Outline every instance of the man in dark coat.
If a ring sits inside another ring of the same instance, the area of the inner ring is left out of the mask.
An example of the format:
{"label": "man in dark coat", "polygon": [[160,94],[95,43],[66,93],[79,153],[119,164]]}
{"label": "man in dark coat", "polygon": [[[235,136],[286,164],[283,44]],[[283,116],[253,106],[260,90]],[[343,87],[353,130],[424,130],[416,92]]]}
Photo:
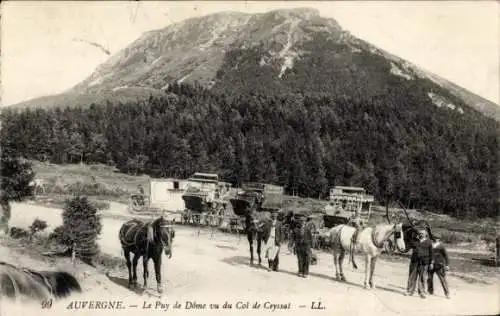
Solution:
{"label": "man in dark coat", "polygon": [[306,221],[305,223],[306,227],[311,233],[312,238],[311,243],[310,266],[311,265],[316,265],[318,260],[318,259],[317,255],[313,249],[317,246],[317,241],[314,235],[315,231],[316,231],[316,227],[313,221],[312,222],[313,217],[309,215],[306,217]]}
{"label": "man in dark coat", "polygon": [[297,226],[297,218],[301,216],[301,214],[294,214],[291,210],[288,214],[287,224],[288,226],[289,232],[291,232],[291,233],[288,240],[289,244],[288,246],[291,250],[293,254],[296,254],[295,249],[294,239],[293,234],[294,231]]}
{"label": "man in dark coat", "polygon": [[408,239],[405,239],[405,242],[408,248],[412,249],[412,254],[410,260],[409,271],[406,295],[412,295],[411,289],[415,289],[417,280],[417,268],[418,262],[416,249],[419,244],[420,240],[420,233],[425,230],[425,227],[420,225],[418,227],[416,220],[411,223],[406,223],[406,229],[405,234],[409,234]]}
{"label": "man in dark coat", "polygon": [[313,238],[311,228],[310,230],[309,225],[305,225],[304,216],[297,217],[297,222],[296,226],[293,231],[295,249],[298,261],[298,273],[299,277],[307,277],[309,273],[309,267],[311,260],[311,250]]}
{"label": "man in dark coat", "polygon": [[427,279],[427,273],[429,269],[433,269],[433,248],[432,241],[428,238],[426,229],[420,232],[420,242],[417,244],[415,249],[413,250],[412,257],[415,256],[414,259],[416,263],[416,275],[410,275],[411,282],[409,282],[408,295],[413,295],[416,285],[415,283],[418,283],[418,292],[421,298],[425,298],[425,282]]}
{"label": "man in dark coat", "polygon": [[449,271],[449,264],[448,255],[445,247],[440,241],[440,237],[436,235],[434,237],[433,248],[434,262],[433,267],[430,267],[429,272],[429,276],[427,281],[428,285],[428,293],[432,295],[434,294],[433,278],[435,273],[438,277],[441,283],[446,298],[450,299],[448,284],[446,278],[446,271]]}

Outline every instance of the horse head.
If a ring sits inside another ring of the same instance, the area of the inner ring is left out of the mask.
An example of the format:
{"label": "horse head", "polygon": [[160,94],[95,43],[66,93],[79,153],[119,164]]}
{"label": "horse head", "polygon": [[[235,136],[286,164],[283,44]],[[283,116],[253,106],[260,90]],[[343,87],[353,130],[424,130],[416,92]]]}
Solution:
{"label": "horse head", "polygon": [[415,248],[416,245],[419,241],[419,235],[422,230],[425,230],[431,240],[435,240],[431,230],[430,224],[425,220],[419,220],[411,219],[408,214],[407,209],[398,202],[404,213],[407,219],[402,224],[403,233],[403,237],[405,244],[405,248],[403,252],[407,252],[411,249]]}
{"label": "horse head", "polygon": [[422,230],[426,231],[430,239],[434,239],[429,223],[425,220],[412,220],[408,219],[408,221],[404,221],[402,224],[403,233],[403,237],[406,247],[404,252],[408,252],[409,250],[414,248],[419,241],[419,235]]}
{"label": "horse head", "polygon": [[161,216],[152,223],[153,230],[154,232],[155,240],[161,244],[164,249],[166,255],[170,258],[172,257],[172,248],[173,240],[175,236],[175,231],[171,222],[170,222],[162,216]]}
{"label": "horse head", "polygon": [[393,227],[393,236],[394,240],[393,240],[396,247],[399,252],[407,252],[406,242],[405,241],[403,227],[403,223],[395,223]]}

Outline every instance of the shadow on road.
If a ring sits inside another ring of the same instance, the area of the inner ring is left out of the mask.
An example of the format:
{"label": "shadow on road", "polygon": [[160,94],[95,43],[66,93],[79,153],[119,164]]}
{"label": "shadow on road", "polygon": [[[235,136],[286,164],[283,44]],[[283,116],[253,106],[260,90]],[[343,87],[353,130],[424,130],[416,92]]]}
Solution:
{"label": "shadow on road", "polygon": [[263,258],[262,259],[262,265],[257,264],[258,260],[259,259],[255,258],[255,263],[251,266],[249,257],[243,256],[231,256],[233,257],[228,257],[221,260],[221,261],[234,266],[247,266],[255,269],[266,270],[267,272],[268,268],[263,264],[266,263],[267,265],[267,259]]}
{"label": "shadow on road", "polygon": [[[267,264],[267,259],[263,259],[263,265],[257,265],[259,264],[250,265],[249,257],[241,256],[233,256],[222,259],[222,261],[228,264],[235,266],[246,266],[257,269],[268,270],[264,264],[264,260]],[[359,288],[364,289],[363,284],[354,283],[347,281],[341,281],[331,276],[313,272],[309,272],[309,276],[313,278],[318,278],[339,283],[348,285]],[[404,294],[404,288],[399,289],[382,286],[376,284],[376,290],[380,290],[400,294]],[[280,270],[276,273],[282,273],[298,277],[298,273],[282,269],[278,269]],[[314,268],[314,266],[311,267]]]}
{"label": "shadow on road", "polygon": [[216,245],[217,248],[226,249],[232,250],[235,251],[239,248],[232,246],[220,245]]}
{"label": "shadow on road", "polygon": [[130,291],[140,295],[144,293],[144,289],[139,287],[129,288],[129,285],[128,278],[115,277],[111,276],[108,274],[106,274],[107,278],[114,283]]}

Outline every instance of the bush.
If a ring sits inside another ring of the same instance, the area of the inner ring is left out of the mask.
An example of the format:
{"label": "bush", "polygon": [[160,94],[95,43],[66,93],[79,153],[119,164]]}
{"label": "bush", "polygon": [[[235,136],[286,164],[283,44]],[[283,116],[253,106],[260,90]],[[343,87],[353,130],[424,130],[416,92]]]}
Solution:
{"label": "bush", "polygon": [[465,233],[454,231],[445,231],[441,233],[441,241],[448,244],[457,244],[465,242],[465,243],[469,243],[477,241],[474,235],[472,234]]}
{"label": "bush", "polygon": [[46,221],[41,220],[37,218],[33,221],[32,225],[29,228],[32,235],[33,235],[38,232],[41,231],[45,230],[47,228],[47,224]]}
{"label": "bush", "polygon": [[28,237],[30,234],[31,233],[27,230],[22,228],[15,227],[11,227],[10,232],[10,236],[15,239]]}
{"label": "bush", "polygon": [[53,232],[49,235],[49,241],[53,241],[59,244],[66,246],[71,247],[73,243],[71,238],[64,225],[63,225],[56,227]]}
{"label": "bush", "polygon": [[85,197],[77,197],[67,201],[63,213],[63,225],[56,228],[51,236],[61,243],[72,248],[78,257],[88,262],[99,253],[99,248],[97,243],[97,239],[100,234],[102,229],[101,220],[97,213],[97,208]]}

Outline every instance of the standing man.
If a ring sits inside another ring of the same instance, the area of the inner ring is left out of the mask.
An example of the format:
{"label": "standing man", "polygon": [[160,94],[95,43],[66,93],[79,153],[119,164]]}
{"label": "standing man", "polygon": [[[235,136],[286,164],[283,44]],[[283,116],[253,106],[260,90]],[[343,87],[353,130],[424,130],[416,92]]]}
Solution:
{"label": "standing man", "polygon": [[417,255],[416,248],[413,248],[410,260],[409,271],[409,273],[407,285],[407,291],[405,295],[409,296],[413,295],[414,290],[416,286],[417,278]]}
{"label": "standing man", "polygon": [[296,217],[300,215],[301,214],[295,214],[291,211],[289,211],[287,215],[287,219],[286,219],[288,227],[288,231],[290,232],[288,236],[288,247],[291,253],[295,255],[296,254],[295,249],[293,233],[297,225],[297,222]]}
{"label": "standing man", "polygon": [[310,265],[316,265],[317,263],[318,258],[315,250],[314,250],[317,245],[317,237],[315,236],[316,228],[315,224],[312,220],[313,216],[309,215],[308,214],[305,225],[307,230],[310,231],[311,235],[311,244],[310,261]]}
{"label": "standing man", "polygon": [[272,244],[268,253],[268,258],[269,268],[273,271],[278,271],[279,265],[279,256],[281,248],[281,243],[283,240],[283,226],[284,216],[280,211],[277,215],[274,227],[271,236],[270,240]]}
{"label": "standing man", "polygon": [[300,277],[307,278],[309,271],[309,267],[311,259],[312,233],[309,227],[305,224],[305,220],[303,215],[297,217],[297,222],[296,226],[294,230],[294,237],[295,249],[298,261],[298,276]]}
{"label": "standing man", "polygon": [[[427,273],[429,269],[433,269],[433,246],[431,240],[428,238],[426,230],[422,230],[419,235],[420,241],[416,246],[416,247],[413,251],[412,256],[415,255],[416,265],[416,277],[410,279],[416,279],[418,286],[418,292],[421,298],[426,298],[425,282],[427,278]],[[413,295],[415,288],[415,282],[409,282],[409,287],[407,295]]]}
{"label": "standing man", "polygon": [[[420,231],[426,229],[422,227],[418,227],[416,233],[417,235],[414,239],[413,237],[408,240],[407,245],[411,250],[412,252],[410,260],[407,287],[407,291],[405,295],[413,295],[411,289],[415,289],[417,280],[417,253],[416,248],[420,241]],[[417,225],[416,220],[409,224],[412,225]],[[412,230],[413,232],[413,227]]]}
{"label": "standing man", "polygon": [[434,290],[433,281],[434,273],[436,273],[440,281],[443,288],[444,293],[447,299],[450,299],[448,284],[446,278],[446,271],[449,271],[449,262],[447,252],[445,247],[440,241],[440,236],[434,235],[433,249],[434,261],[434,266],[429,268],[428,287],[428,291],[430,295],[434,295]]}

